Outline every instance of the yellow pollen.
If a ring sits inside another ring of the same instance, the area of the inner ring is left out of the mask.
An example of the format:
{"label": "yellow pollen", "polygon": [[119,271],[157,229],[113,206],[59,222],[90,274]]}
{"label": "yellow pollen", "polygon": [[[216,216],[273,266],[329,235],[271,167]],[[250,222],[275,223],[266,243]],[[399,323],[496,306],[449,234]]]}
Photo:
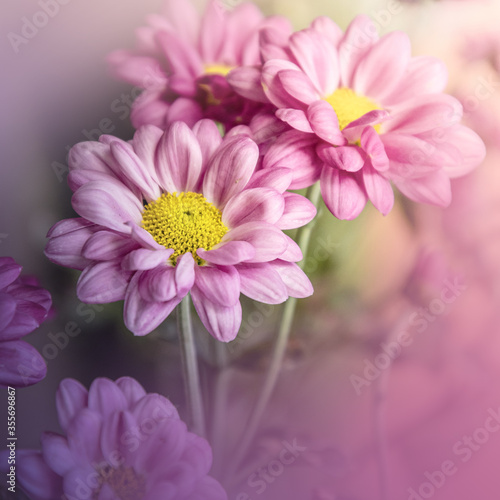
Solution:
{"label": "yellow pollen", "polygon": [[221,101],[220,100],[215,98],[211,89],[210,85],[206,84],[199,84],[200,89],[205,93],[205,103],[208,105],[216,106],[220,105]]}
{"label": "yellow pollen", "polygon": [[99,479],[99,486],[93,493],[92,499],[97,499],[103,486],[107,483],[119,500],[142,500],[146,493],[146,482],[143,476],[137,474],[133,468],[121,466],[118,468],[114,468],[108,465],[98,468]]}
{"label": "yellow pollen", "polygon": [[[338,117],[340,130],[343,130],[347,125],[363,116],[370,111],[382,109],[374,102],[365,96],[359,95],[349,88],[339,88],[332,94],[324,99],[332,106]],[[380,133],[380,123],[373,126],[378,133]]]}
{"label": "yellow pollen", "polygon": [[168,249],[173,249],[174,253],[171,258],[174,265],[180,255],[190,252],[199,266],[205,263],[196,253],[199,248],[209,250],[219,243],[229,229],[222,223],[222,212],[206,200],[201,193],[188,192],[179,194],[175,193],[164,193],[156,200],[145,205],[143,214],[142,227],[152,235],[156,242]]}
{"label": "yellow pollen", "polygon": [[205,74],[208,75],[219,74],[217,75],[227,76],[229,72],[233,69],[235,69],[233,67],[221,64],[208,64],[210,65],[205,65]]}

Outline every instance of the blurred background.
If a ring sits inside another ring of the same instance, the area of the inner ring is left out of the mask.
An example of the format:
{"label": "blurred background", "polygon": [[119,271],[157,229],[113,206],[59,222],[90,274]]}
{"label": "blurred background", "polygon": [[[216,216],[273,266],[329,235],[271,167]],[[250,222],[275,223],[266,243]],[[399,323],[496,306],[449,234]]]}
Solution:
{"label": "blurred background", "polygon": [[[262,382],[281,308],[244,303],[246,318],[237,341],[217,348],[200,326],[201,369],[215,459],[213,473],[227,487],[230,499],[365,500],[380,499],[497,500],[500,489],[500,299],[500,1],[461,0],[435,1],[355,0],[340,2],[321,0],[264,0],[256,2],[266,14],[287,15],[299,30],[320,14],[332,17],[343,29],[359,13],[371,15],[382,34],[399,28],[410,34],[414,55],[435,55],[446,61],[450,76],[448,90],[464,104],[464,120],[479,133],[489,148],[485,162],[473,173],[453,182],[453,204],[446,210],[423,206],[399,198],[392,212],[384,218],[369,205],[356,221],[339,222],[327,212],[317,221],[306,269],[316,293],[300,303],[281,378],[245,465],[237,474],[226,473]],[[67,148],[83,140],[94,140],[103,132],[130,139],[133,132],[126,110],[133,96],[132,87],[112,79],[104,58],[114,49],[134,47],[134,29],[144,24],[147,14],[161,11],[162,1],[66,0],[43,27],[29,28],[44,1],[6,1],[0,17],[2,80],[0,127],[0,255],[12,256],[52,292],[56,316],[27,338],[46,358],[49,376],[39,384],[17,391],[18,448],[37,448],[42,430],[59,431],[54,398],[60,380],[72,376],[88,386],[95,377],[134,376],[149,391],[165,394],[184,411],[174,316],[161,330],[137,339],[122,326],[122,303],[94,307],[80,304],[74,291],[78,274],[51,264],[43,255],[47,230],[60,219],[73,216],[66,179]],[[293,464],[280,463],[281,452],[291,446],[295,451]],[[73,321],[80,332],[73,337],[58,335]],[[6,391],[2,391],[2,422],[7,404]],[[229,0],[223,5],[230,9],[240,2]]]}

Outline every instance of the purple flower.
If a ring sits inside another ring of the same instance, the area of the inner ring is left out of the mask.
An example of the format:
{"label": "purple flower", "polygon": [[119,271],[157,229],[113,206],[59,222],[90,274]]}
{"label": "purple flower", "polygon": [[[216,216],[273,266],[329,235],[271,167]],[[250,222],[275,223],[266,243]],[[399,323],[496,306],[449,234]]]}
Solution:
{"label": "purple flower", "polygon": [[130,144],[112,136],[102,136],[99,142],[83,142],[70,150],[68,183],[74,192],[72,206],[82,218],[61,221],[50,230],[46,254],[54,263],[83,270],[77,286],[78,297],[85,303],[105,303],[124,300],[124,323],[136,335],[146,335],[162,322],[189,292],[204,327],[217,339],[226,342],[234,339],[240,327],[242,314],[239,293],[264,303],[279,304],[292,297],[305,297],[312,294],[312,287],[308,279],[295,263],[303,258],[296,243],[281,230],[303,226],[315,216],[317,210],[308,200],[297,194],[285,192],[292,180],[289,168],[257,170],[259,155],[258,146],[245,134],[232,134],[222,139],[215,123],[203,119],[190,130],[184,122],[176,122],[165,132],[152,125],[139,128]]}
{"label": "purple flower", "polygon": [[36,279],[31,277],[20,277],[22,267],[9,257],[0,257],[0,385],[18,387],[30,385],[38,382],[46,376],[46,366],[42,357],[34,347],[19,339],[35,330],[46,318],[51,306],[51,297],[48,291],[38,286]]}
{"label": "purple flower", "polygon": [[114,381],[104,378],[95,379],[88,392],[77,380],[66,379],[61,382],[56,398],[59,423],[65,435],[47,432],[41,435],[41,450],[19,450],[17,456],[17,478],[21,486],[33,500],[52,500],[65,495],[68,500],[224,500],[228,497],[221,485],[214,479],[207,475],[212,463],[212,451],[206,440],[190,432],[169,400],[158,394],[147,394],[141,385],[132,378],[124,377]]}

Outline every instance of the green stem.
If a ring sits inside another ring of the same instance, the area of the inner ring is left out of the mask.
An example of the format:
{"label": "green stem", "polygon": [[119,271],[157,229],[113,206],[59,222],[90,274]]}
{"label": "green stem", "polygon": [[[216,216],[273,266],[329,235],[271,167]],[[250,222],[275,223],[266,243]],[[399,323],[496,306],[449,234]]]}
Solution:
{"label": "green stem", "polygon": [[178,310],[178,326],[184,382],[187,405],[193,432],[202,437],[206,436],[205,427],[204,414],[197,360],[196,349],[193,333],[191,317],[190,298],[189,294],[182,300]]}
{"label": "green stem", "polygon": [[[255,435],[265,410],[276,385],[280,372],[291,332],[296,309],[297,302],[296,298],[290,297],[284,305],[283,313],[278,335],[269,367],[266,376],[262,390],[251,414],[247,424],[245,433],[233,459],[234,470],[238,467],[245,456]],[[298,264],[301,268],[304,266],[314,224],[312,222],[298,230],[297,242],[303,253],[303,260]],[[321,195],[319,182],[310,187],[306,195],[315,206],[317,206]]]}

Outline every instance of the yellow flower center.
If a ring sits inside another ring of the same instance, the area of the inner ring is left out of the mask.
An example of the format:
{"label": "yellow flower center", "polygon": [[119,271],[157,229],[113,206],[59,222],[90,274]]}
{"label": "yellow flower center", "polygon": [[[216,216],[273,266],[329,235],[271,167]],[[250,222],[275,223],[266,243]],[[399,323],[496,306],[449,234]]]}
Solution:
{"label": "yellow flower center", "polygon": [[173,249],[174,253],[171,258],[174,265],[180,255],[190,252],[199,265],[204,264],[203,260],[197,256],[196,251],[201,248],[209,250],[219,243],[229,229],[222,223],[222,212],[206,200],[202,194],[192,192],[164,193],[157,200],[145,205],[142,222],[142,227],[152,235],[156,242],[168,249]]}
{"label": "yellow flower center", "polygon": [[233,67],[221,64],[208,64],[210,65],[205,65],[205,74],[208,75],[219,74],[217,75],[227,76],[229,72],[233,69],[235,69]]}
{"label": "yellow flower center", "polygon": [[[332,106],[338,117],[340,130],[342,130],[350,123],[360,118],[368,112],[382,109],[374,102],[365,96],[359,95],[349,88],[339,88],[332,94],[324,99]],[[380,133],[380,124],[373,126],[377,132]]]}
{"label": "yellow flower center", "polygon": [[146,493],[146,481],[141,475],[137,474],[133,468],[121,466],[117,469],[107,465],[98,469],[99,477],[99,486],[93,493],[92,499],[97,499],[104,484],[107,483],[119,500],[142,500]]}

